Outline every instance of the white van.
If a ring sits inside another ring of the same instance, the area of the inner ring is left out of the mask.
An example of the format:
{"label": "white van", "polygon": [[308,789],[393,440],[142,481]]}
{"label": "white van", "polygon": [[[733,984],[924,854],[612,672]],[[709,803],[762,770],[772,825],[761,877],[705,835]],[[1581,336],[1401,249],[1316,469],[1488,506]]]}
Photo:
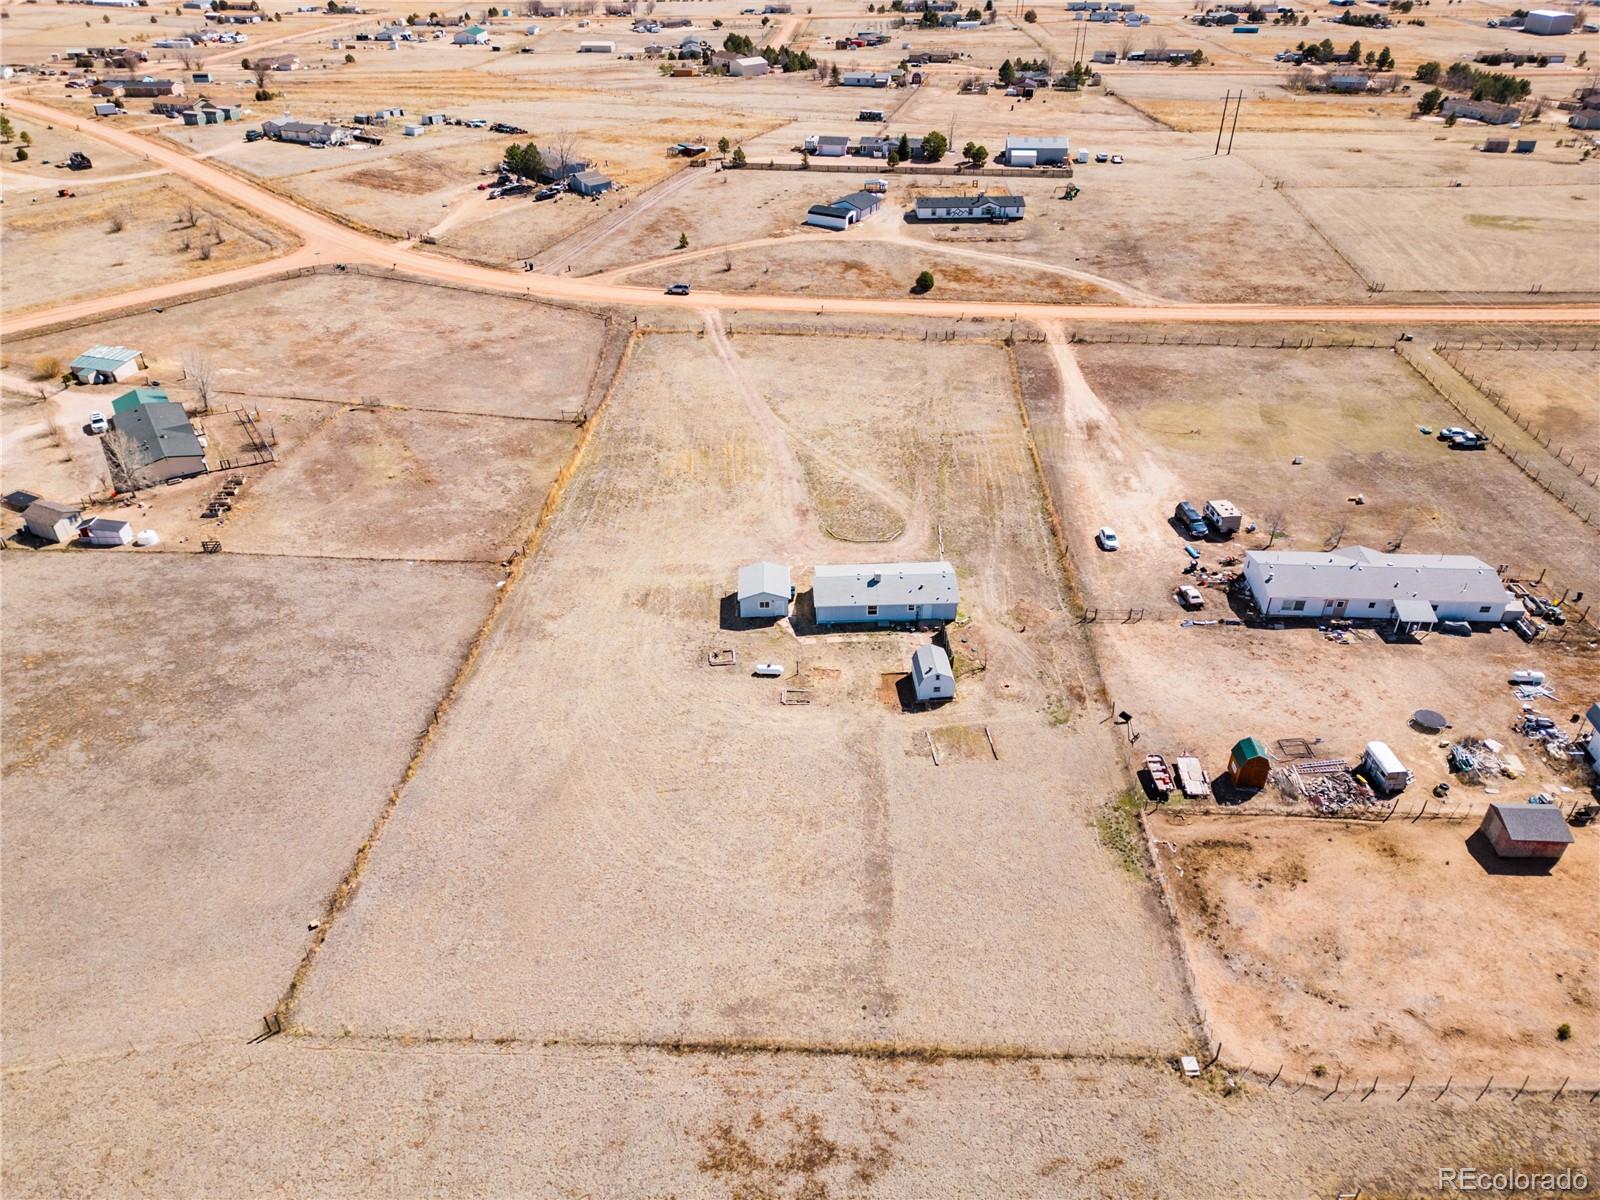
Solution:
{"label": "white van", "polygon": [[1380,794],[1391,795],[1401,792],[1411,783],[1414,777],[1404,766],[1391,749],[1384,742],[1374,741],[1366,745],[1361,764],[1362,773]]}

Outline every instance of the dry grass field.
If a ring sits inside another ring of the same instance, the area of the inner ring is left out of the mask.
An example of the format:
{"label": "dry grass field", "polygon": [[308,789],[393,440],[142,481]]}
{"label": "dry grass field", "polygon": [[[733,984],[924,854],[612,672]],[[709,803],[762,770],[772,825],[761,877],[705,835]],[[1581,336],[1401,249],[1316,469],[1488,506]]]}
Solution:
{"label": "dry grass field", "polygon": [[70,552],[6,555],[4,677],[6,836],[4,840],[3,973],[5,1064],[9,1071],[147,1044],[249,1037],[276,1002],[304,950],[307,934],[394,784],[492,594],[492,571],[458,566],[366,565]]}
{"label": "dry grass field", "polygon": [[[1186,1024],[1171,953],[1149,891],[1098,842],[1093,818],[1117,785],[1116,746],[1085,709],[1085,684],[1001,350],[983,346],[900,347],[873,341],[727,335],[713,322],[706,337],[653,336],[640,345],[538,558],[518,587],[430,756],[397,810],[357,895],[314,964],[295,1017],[309,1032],[608,1040],[1003,1046],[1143,1052],[1183,1039]],[[739,564],[765,555],[793,563],[804,591],[811,562],[933,556],[940,540],[964,579],[957,657],[971,657],[959,700],[938,712],[904,713],[884,689],[919,639],[903,634],[724,628],[720,612]],[[833,365],[831,392],[799,381],[805,364],[822,351]],[[855,517],[854,536],[891,539],[852,545],[827,536],[833,522]],[[748,665],[765,660],[790,668],[781,682],[751,679]],[[738,668],[707,667],[708,650],[735,648]],[[809,690],[811,704],[780,704],[785,687]]]}
{"label": "dry grass field", "polygon": [[[8,214],[0,235],[0,250],[8,264],[0,290],[0,303],[8,312],[61,303],[76,298],[216,272],[280,255],[289,243],[287,235],[181,181],[167,177],[153,176],[104,186],[84,185],[80,194],[67,199],[42,191],[37,203]],[[61,181],[75,188],[81,185],[73,177]]]}
{"label": "dry grass field", "polygon": [[[1441,1085],[1448,1076],[1479,1088],[1490,1076],[1600,1082],[1600,928],[1576,918],[1590,906],[1600,840],[1586,830],[1549,874],[1507,869],[1474,835],[1477,821],[1343,822],[1177,817],[1152,818],[1151,831],[1173,891],[1214,1033],[1241,1060],[1294,1075],[1361,1080],[1415,1076]],[[1530,936],[1529,916],[1560,913]],[[1571,1027],[1569,1042],[1556,1037],[1562,1024]]]}
{"label": "dry grass field", "polygon": [[[215,411],[198,417],[213,467],[245,451],[248,412],[272,448],[220,520],[201,516],[217,474],[94,508],[162,535],[157,549],[35,548],[3,512],[0,785],[0,1190],[7,1196],[703,1196],[744,1200],[1434,1196],[1439,1165],[1548,1171],[1600,1161],[1585,1103],[1600,1080],[1594,829],[1548,875],[1508,871],[1469,838],[1487,801],[1547,792],[1569,807],[1593,782],[1516,735],[1512,670],[1542,669],[1556,694],[1533,705],[1567,729],[1600,691],[1600,647],[1580,625],[1528,645],[1507,631],[1400,641],[1240,624],[1219,586],[1189,625],[1172,598],[1190,558],[1169,517],[1177,500],[1233,499],[1255,528],[1196,548],[1209,569],[1252,547],[1358,546],[1471,554],[1600,597],[1600,539],[1500,452],[1457,454],[1421,430],[1476,423],[1566,485],[1596,491],[1457,378],[1432,348],[1472,334],[1404,320],[1360,331],[1383,348],[1333,350],[1151,344],[1227,330],[1155,327],[1148,305],[1497,305],[1600,297],[1594,241],[1600,158],[1559,111],[1589,68],[1532,66],[1531,155],[1483,154],[1490,127],[1414,117],[1414,65],[1508,47],[1577,52],[1582,41],[1487,28],[1493,0],[1418,5],[1390,30],[1344,27],[1327,7],[1250,37],[1192,24],[1189,2],[1141,0],[1142,29],[1003,9],[978,30],[920,29],[856,1],[762,15],[725,0],[643,7],[692,24],[651,32],[605,14],[485,17],[493,48],[353,40],[412,13],[400,0],[365,0],[362,13],[282,12],[195,56],[152,47],[201,14],[1,0],[7,62],[47,66],[6,80],[3,107],[32,144],[4,146],[0,486],[72,501],[106,488],[103,444],[85,426],[126,388],[59,386],[60,367],[95,342],[137,346],[175,400],[197,407],[196,355],[211,368]],[[1416,775],[1388,823],[1319,820],[1276,790],[1142,813],[1135,767],[1147,752],[1195,752],[1214,776],[1243,735],[1348,759],[1381,738]],[[940,558],[959,571],[955,701],[932,710],[908,703],[908,661],[932,630],[819,631],[810,595],[815,564]],[[1123,159],[1056,177],[895,174],[865,158],[841,172],[688,167],[669,147],[728,138],[753,162],[799,166],[806,135],[933,132],[1000,153],[1008,136],[1046,135]],[[20,96],[90,115],[69,51],[105,42],[150,50],[149,72],[250,110],[242,123],[189,129],[136,98],[102,126],[149,135],[165,165],[13,113]],[[1444,352],[1565,447],[1598,460],[1594,353],[1527,348]],[[917,50],[960,52],[905,90],[829,87],[825,72],[667,79],[645,45],[736,33],[852,70],[890,68]],[[140,287],[284,255],[294,240],[180,181],[166,166],[246,202],[256,184],[351,227],[297,224],[320,270],[193,299]],[[1275,51],[1321,37],[1393,50],[1406,91],[1353,97],[1298,93]],[[1163,47],[1202,48],[1204,66],[1103,65],[1096,85],[1024,98],[959,91],[1011,61]],[[491,199],[479,185],[513,140],[591,161],[620,185],[601,199]],[[925,268],[936,300],[1103,305],[1074,324],[835,314],[829,296],[904,298]],[[1447,775],[1443,739],[1408,722],[1424,706],[1520,755],[1525,772],[1481,787]],[[246,139],[268,117],[339,121],[397,105],[381,146],[322,149]],[[516,299],[533,270],[695,294],[585,310]],[[906,222],[916,196],[985,190],[1023,195],[1027,219],[1004,227]],[[800,596],[773,626],[735,617],[736,569],[759,558],[789,564]],[[844,234],[802,228],[807,208],[889,175],[882,211]],[[485,276],[448,258],[507,268],[506,296],[381,276],[415,253],[462,282]],[[804,295],[800,311],[755,315],[705,293]],[[1328,320],[1251,329],[1266,344],[1350,335]],[[296,53],[259,102],[249,58]],[[1243,94],[1237,129],[1216,154],[1222,95]],[[886,46],[842,51],[834,39],[876,25]],[[239,178],[179,165],[173,147]],[[1219,1058],[1186,1080],[1179,1055]],[[20,312],[54,331],[14,335]]]}
{"label": "dry grass field", "polygon": [[1600,354],[1593,350],[1545,350],[1529,351],[1473,349],[1445,351],[1449,361],[1476,382],[1498,395],[1510,409],[1551,441],[1551,446],[1565,450],[1593,469],[1600,469],[1600,421],[1596,421],[1596,405],[1600,398]]}

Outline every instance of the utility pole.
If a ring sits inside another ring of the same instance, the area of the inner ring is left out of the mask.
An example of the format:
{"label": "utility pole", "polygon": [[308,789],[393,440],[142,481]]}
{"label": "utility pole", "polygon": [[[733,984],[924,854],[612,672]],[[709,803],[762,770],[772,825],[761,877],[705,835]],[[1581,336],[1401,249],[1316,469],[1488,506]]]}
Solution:
{"label": "utility pole", "polygon": [[1228,105],[1232,97],[1231,90],[1225,95],[1216,143],[1214,150],[1214,156],[1220,155],[1222,133],[1227,120]]}
{"label": "utility pole", "polygon": [[1242,88],[1235,102],[1234,114],[1232,127],[1230,128],[1227,151],[1227,155],[1231,156],[1234,134],[1236,131],[1240,108],[1242,107],[1243,93]]}

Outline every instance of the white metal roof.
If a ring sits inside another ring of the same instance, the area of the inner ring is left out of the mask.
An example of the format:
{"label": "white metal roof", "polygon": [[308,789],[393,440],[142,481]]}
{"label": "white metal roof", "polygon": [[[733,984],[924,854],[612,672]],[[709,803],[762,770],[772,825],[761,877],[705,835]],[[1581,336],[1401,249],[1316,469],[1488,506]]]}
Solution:
{"label": "white metal roof", "polygon": [[948,655],[942,647],[932,643],[919,647],[912,655],[912,673],[915,678],[920,679],[932,674],[954,678]]}
{"label": "white metal roof", "polygon": [[1508,594],[1496,571],[1482,560],[1464,555],[1388,554],[1357,546],[1330,552],[1275,551],[1245,551],[1246,569],[1255,568],[1269,597],[1397,601],[1405,598],[1424,600],[1432,604],[1455,602],[1505,603]]}
{"label": "white metal roof", "polygon": [[108,345],[96,345],[79,355],[71,364],[73,368],[87,367],[97,369],[114,369],[136,359],[141,351],[120,346]]}
{"label": "white metal roof", "polygon": [[740,568],[737,579],[737,592],[740,599],[751,596],[766,595],[780,596],[787,599],[791,588],[790,570],[787,566],[765,561],[761,561]]}
{"label": "white metal roof", "polygon": [[865,605],[956,604],[960,600],[954,567],[948,562],[909,563],[834,565],[817,565],[813,578],[813,597],[816,608],[827,608]]}
{"label": "white metal roof", "polygon": [[1008,136],[1006,140],[1006,150],[1069,149],[1069,139],[1065,137],[1040,136]]}

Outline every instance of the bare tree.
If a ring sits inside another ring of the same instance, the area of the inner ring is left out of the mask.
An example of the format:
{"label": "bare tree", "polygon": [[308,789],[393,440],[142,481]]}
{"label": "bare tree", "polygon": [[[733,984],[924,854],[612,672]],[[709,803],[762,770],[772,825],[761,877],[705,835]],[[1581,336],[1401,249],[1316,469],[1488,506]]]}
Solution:
{"label": "bare tree", "polygon": [[258,91],[266,90],[266,82],[271,70],[271,65],[258,61],[250,68]]}
{"label": "bare tree", "polygon": [[1288,73],[1284,84],[1289,91],[1302,93],[1308,92],[1317,78],[1316,73],[1309,67],[1299,66]]}
{"label": "bare tree", "polygon": [[1271,547],[1279,537],[1284,535],[1287,531],[1284,522],[1284,517],[1281,511],[1275,511],[1267,514],[1265,518],[1268,528],[1268,539],[1267,548]]}
{"label": "bare tree", "polygon": [[569,127],[562,127],[556,131],[552,143],[552,155],[549,161],[552,169],[564,173],[569,164],[575,160],[573,156],[577,139],[576,133]]}
{"label": "bare tree", "polygon": [[1348,520],[1341,519],[1331,531],[1324,544],[1324,550],[1330,552],[1338,548],[1347,530]]}
{"label": "bare tree", "polygon": [[108,220],[108,233],[120,233],[125,229],[129,218],[129,210],[124,206],[118,206],[111,214]]}
{"label": "bare tree", "polygon": [[1134,46],[1134,40],[1131,34],[1124,33],[1119,38],[1116,45],[1119,60],[1126,60],[1128,56],[1132,51]]}
{"label": "bare tree", "polygon": [[1162,58],[1168,48],[1167,37],[1163,34],[1157,33],[1152,38],[1147,53],[1147,57]]}
{"label": "bare tree", "polygon": [[193,71],[201,60],[198,48],[192,45],[187,47],[180,47],[177,51],[176,56],[186,71]]}
{"label": "bare tree", "polygon": [[100,440],[114,486],[120,491],[135,490],[149,485],[151,481],[149,464],[145,463],[137,441],[129,434],[114,425]]}
{"label": "bare tree", "polygon": [[211,410],[213,397],[216,393],[217,385],[215,368],[206,354],[198,349],[191,349],[184,352],[182,359],[182,365],[186,378],[193,384],[201,412],[208,414]]}
{"label": "bare tree", "polygon": [[197,250],[198,258],[202,261],[209,261],[213,253],[213,247],[211,243],[207,242],[200,245]]}
{"label": "bare tree", "polygon": [[193,202],[186,202],[180,210],[179,219],[181,225],[188,228],[196,228],[199,218],[199,211]]}

